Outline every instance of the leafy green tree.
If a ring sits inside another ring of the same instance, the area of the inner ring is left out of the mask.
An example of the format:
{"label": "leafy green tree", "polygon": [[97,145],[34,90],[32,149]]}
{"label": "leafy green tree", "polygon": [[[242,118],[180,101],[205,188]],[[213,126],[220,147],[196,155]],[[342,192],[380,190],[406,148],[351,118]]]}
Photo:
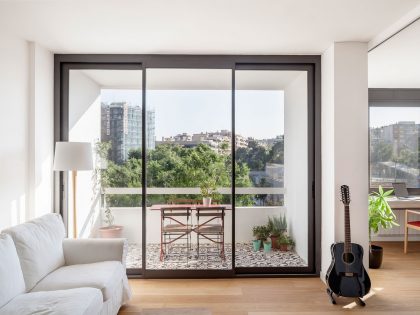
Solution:
{"label": "leafy green tree", "polygon": [[[176,145],[159,145],[153,150],[148,151],[147,156],[147,187],[199,187],[202,183],[210,181],[217,187],[231,187],[231,156],[215,152],[207,145],[201,144],[193,148],[187,148]],[[132,150],[129,154],[128,160],[121,165],[111,162],[108,163],[108,167],[104,174],[109,187],[141,187],[141,173],[142,167],[141,154],[141,150]],[[141,196],[137,195],[114,195],[109,198],[110,203],[114,206],[139,206],[141,203]],[[245,165],[240,163],[236,163],[236,184],[240,187],[248,187],[252,185],[249,176],[249,168]],[[150,195],[148,198],[148,203],[166,202],[174,196],[166,195]],[[251,205],[253,201],[251,196],[238,196],[237,200],[242,205]],[[220,201],[230,203],[230,195],[222,195]],[[182,198],[192,199],[197,198],[197,195],[186,195]]]}
{"label": "leafy green tree", "polygon": [[392,159],[392,152],[393,150],[392,145],[393,144],[382,141],[372,146],[370,158],[372,163],[384,162],[393,160]]}
{"label": "leafy green tree", "polygon": [[399,153],[399,155],[400,156],[396,157],[396,162],[401,163],[407,166],[412,167],[417,167],[417,163],[418,159],[417,153],[407,148],[403,148]]}
{"label": "leafy green tree", "polygon": [[278,140],[280,141],[276,141],[271,148],[268,155],[268,161],[271,163],[284,164],[284,141],[282,140]]}
{"label": "leafy green tree", "polygon": [[267,149],[259,144],[256,140],[249,140],[247,148],[238,148],[236,152],[236,158],[238,162],[248,165],[249,168],[254,171],[261,171],[265,170],[265,166],[269,158]]}

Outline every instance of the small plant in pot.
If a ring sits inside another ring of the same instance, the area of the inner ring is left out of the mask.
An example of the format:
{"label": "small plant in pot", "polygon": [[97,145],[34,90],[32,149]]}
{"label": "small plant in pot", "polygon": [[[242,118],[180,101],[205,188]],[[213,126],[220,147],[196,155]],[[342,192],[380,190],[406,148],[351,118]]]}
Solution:
{"label": "small plant in pot", "polygon": [[286,232],[287,228],[287,220],[285,215],[279,215],[278,217],[274,216],[273,217],[269,217],[268,222],[268,227],[270,230],[270,236],[273,250],[274,249],[279,249],[279,246],[278,239]]}
{"label": "small plant in pot", "polygon": [[114,225],[114,217],[111,210],[109,206],[106,206],[104,212],[105,216],[104,221],[107,225],[107,226],[99,228],[99,236],[102,238],[122,238],[123,226]]}
{"label": "small plant in pot", "polygon": [[253,241],[253,247],[254,251],[258,251],[260,249],[261,245],[264,241],[266,241],[269,236],[270,232],[269,228],[265,225],[260,225],[262,226],[254,226],[253,229],[253,235],[255,238]]}
{"label": "small plant in pot", "polygon": [[218,194],[215,182],[213,181],[208,180],[208,181],[203,182],[201,186],[200,187],[201,194],[204,206],[210,206],[212,201],[212,198],[215,198],[217,195]]}
{"label": "small plant in pot", "polygon": [[263,244],[264,252],[267,253],[271,251],[272,247],[272,242],[268,240],[264,241]]}
{"label": "small plant in pot", "polygon": [[386,199],[393,191],[392,189],[387,191],[382,190],[384,189],[380,185],[377,192],[372,192],[369,196],[369,239],[370,243],[369,258],[369,267],[373,269],[381,268],[380,267],[382,263],[383,255],[383,248],[380,246],[372,244],[372,233],[377,234],[380,228],[387,229],[400,225],[396,221],[396,217],[388,203]]}
{"label": "small plant in pot", "polygon": [[295,244],[293,239],[287,235],[285,234],[284,234],[277,240],[279,247],[280,251],[285,251],[292,250]]}

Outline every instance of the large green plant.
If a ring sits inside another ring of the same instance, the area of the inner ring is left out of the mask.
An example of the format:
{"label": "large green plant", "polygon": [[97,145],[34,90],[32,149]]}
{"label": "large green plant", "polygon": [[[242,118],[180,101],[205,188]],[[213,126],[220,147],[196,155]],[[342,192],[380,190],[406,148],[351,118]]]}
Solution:
{"label": "large green plant", "polygon": [[280,215],[278,216],[269,217],[268,220],[268,227],[270,230],[271,235],[277,237],[283,234],[287,229],[287,220],[285,215]]}
{"label": "large green plant", "polygon": [[396,221],[396,217],[388,203],[386,199],[393,191],[392,189],[387,191],[382,190],[384,189],[380,185],[377,192],[372,192],[369,196],[369,239],[371,242],[371,236],[372,232],[376,234],[379,230],[380,227],[384,229],[388,229],[399,225]]}

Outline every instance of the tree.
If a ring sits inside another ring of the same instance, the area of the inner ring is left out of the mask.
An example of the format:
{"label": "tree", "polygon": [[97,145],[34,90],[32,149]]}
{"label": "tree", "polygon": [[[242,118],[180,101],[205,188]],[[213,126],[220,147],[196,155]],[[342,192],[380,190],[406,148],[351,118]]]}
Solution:
{"label": "tree", "polygon": [[271,148],[268,155],[268,161],[271,163],[284,164],[284,142],[283,140],[279,140],[275,142]]}
{"label": "tree", "polygon": [[372,146],[370,158],[372,163],[384,162],[393,160],[392,159],[392,152],[393,150],[392,145],[393,144],[382,141],[381,141]]}
{"label": "tree", "polygon": [[[147,187],[199,187],[202,183],[210,181],[217,187],[231,187],[231,156],[215,152],[207,145],[201,144],[192,148],[188,148],[177,145],[159,145],[153,150],[147,151]],[[109,187],[141,187],[141,179],[142,163],[140,150],[130,151],[128,160],[121,165],[111,162],[108,163],[108,167],[105,174]],[[113,206],[139,206],[141,203],[141,196],[137,195],[118,195],[110,197],[110,201]],[[235,163],[236,175],[236,184],[240,187],[248,187],[252,185],[249,176],[249,169],[246,165],[239,163]],[[168,195],[149,195],[147,199],[148,204],[159,202],[166,202],[172,196]],[[244,205],[248,205],[252,204],[252,197],[248,196],[237,196],[237,201]],[[230,203],[230,195],[222,195],[222,202]],[[197,198],[197,195],[185,195],[184,198],[192,199]]]}
{"label": "tree", "polygon": [[265,170],[265,166],[269,158],[268,153],[266,148],[262,146],[255,140],[249,140],[247,148],[238,148],[236,152],[236,158],[239,163],[247,164],[251,171],[261,171]]}

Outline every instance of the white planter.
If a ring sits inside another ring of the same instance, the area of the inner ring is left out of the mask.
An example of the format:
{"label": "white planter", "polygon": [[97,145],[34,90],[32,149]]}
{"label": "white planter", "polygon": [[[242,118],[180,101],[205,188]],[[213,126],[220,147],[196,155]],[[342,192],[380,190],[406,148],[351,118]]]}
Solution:
{"label": "white planter", "polygon": [[211,204],[212,198],[210,197],[207,197],[203,198],[203,205],[206,206],[210,206]]}

